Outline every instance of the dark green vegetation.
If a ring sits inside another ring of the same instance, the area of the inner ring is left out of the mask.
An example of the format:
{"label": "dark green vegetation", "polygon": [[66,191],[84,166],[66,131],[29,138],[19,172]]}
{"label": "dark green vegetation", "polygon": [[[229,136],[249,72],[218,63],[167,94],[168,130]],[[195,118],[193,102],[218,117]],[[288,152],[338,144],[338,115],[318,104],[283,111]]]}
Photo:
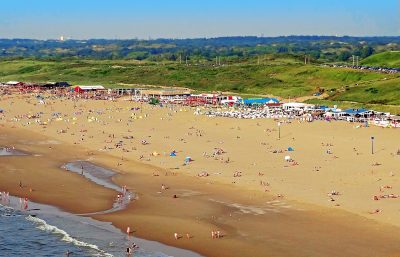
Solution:
{"label": "dark green vegetation", "polygon": [[344,37],[322,36],[290,36],[288,37],[231,37],[187,39],[126,40],[105,40],[101,39],[83,40],[69,40],[65,41],[49,40],[45,41],[24,39],[0,39],[0,57],[7,58],[29,57],[34,58],[74,58],[144,60],[157,62],[166,61],[179,62],[200,63],[206,64],[214,63],[217,56],[222,58],[222,63],[245,62],[250,58],[267,54],[289,54],[299,56],[303,59],[306,54],[313,62],[350,62],[353,54],[363,59],[375,53],[394,50],[400,50],[400,37]]}

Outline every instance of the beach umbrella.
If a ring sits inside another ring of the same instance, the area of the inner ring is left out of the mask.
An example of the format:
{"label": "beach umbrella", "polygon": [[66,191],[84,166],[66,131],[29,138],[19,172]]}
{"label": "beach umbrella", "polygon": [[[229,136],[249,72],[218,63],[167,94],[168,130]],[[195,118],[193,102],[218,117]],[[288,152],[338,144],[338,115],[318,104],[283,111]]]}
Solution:
{"label": "beach umbrella", "polygon": [[291,159],[291,157],[289,156],[285,156],[285,161],[290,161]]}

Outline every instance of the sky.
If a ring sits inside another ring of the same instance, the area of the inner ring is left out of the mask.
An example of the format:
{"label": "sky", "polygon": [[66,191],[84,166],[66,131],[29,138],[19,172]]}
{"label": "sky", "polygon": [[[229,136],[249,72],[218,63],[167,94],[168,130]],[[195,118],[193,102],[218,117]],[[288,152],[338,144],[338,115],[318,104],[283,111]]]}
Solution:
{"label": "sky", "polygon": [[388,36],[400,36],[400,0],[2,0],[0,12],[0,38],[19,38],[52,39],[61,37],[77,39],[100,38],[120,39],[181,38],[215,37],[222,36],[244,36],[248,35],[259,36],[312,35]]}

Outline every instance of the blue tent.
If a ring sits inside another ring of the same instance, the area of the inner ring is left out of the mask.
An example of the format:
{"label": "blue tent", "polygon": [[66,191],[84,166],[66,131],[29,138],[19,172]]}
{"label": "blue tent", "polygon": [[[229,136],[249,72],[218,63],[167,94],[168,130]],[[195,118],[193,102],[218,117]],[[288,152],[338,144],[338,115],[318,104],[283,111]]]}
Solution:
{"label": "blue tent", "polygon": [[264,104],[267,102],[266,99],[265,99],[259,98],[261,99],[245,99],[243,100],[243,104],[247,105],[251,105]]}
{"label": "blue tent", "polygon": [[365,109],[348,109],[344,110],[345,113],[351,115],[361,114],[366,112],[369,110]]}
{"label": "blue tent", "polygon": [[294,151],[294,148],[290,147],[288,147],[288,151]]}
{"label": "blue tent", "polygon": [[171,152],[169,156],[174,157],[176,156],[176,152],[174,151],[172,152]]}
{"label": "blue tent", "polygon": [[246,105],[260,105],[270,103],[280,103],[278,102],[280,101],[275,98],[251,98],[247,99],[243,99],[242,103]]}

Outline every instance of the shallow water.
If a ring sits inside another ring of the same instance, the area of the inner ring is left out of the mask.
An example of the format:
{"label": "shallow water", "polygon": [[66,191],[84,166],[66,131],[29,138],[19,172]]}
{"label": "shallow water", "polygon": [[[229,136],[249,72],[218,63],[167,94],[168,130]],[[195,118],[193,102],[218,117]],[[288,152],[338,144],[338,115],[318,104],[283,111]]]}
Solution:
{"label": "shallow water", "polygon": [[118,174],[112,170],[102,167],[86,161],[73,161],[65,164],[61,167],[67,170],[81,175],[93,182],[104,187],[114,190],[119,193],[120,197],[116,199],[114,203],[112,208],[100,212],[90,213],[91,214],[104,214],[113,212],[124,209],[134,197],[134,193],[129,191],[124,193],[122,188],[116,184],[112,181],[112,177]]}
{"label": "shallow water", "polygon": [[14,149],[4,148],[0,148],[0,156],[22,156],[26,155],[26,154],[20,151]]}
{"label": "shallow water", "polygon": [[167,246],[160,243],[127,236],[117,229],[108,223],[96,221],[88,217],[83,217],[63,212],[54,207],[30,202],[28,210],[19,210],[20,204],[19,199],[15,197],[10,197],[10,202],[6,204],[3,200],[0,206],[0,256],[5,256],[9,257],[18,256],[64,256],[67,251],[73,252],[72,256],[76,256],[121,257],[126,256],[126,248],[134,242],[140,247],[132,256],[147,257],[165,257],[169,256],[182,257],[202,257],[199,255],[189,251]]}
{"label": "shallow water", "polygon": [[112,182],[111,178],[117,174],[112,170],[99,166],[87,161],[73,161],[75,162],[70,162],[66,164],[61,167],[69,171],[74,172],[78,174],[81,174],[88,179],[95,183],[114,190],[120,192],[122,191],[120,187],[113,182]]}

